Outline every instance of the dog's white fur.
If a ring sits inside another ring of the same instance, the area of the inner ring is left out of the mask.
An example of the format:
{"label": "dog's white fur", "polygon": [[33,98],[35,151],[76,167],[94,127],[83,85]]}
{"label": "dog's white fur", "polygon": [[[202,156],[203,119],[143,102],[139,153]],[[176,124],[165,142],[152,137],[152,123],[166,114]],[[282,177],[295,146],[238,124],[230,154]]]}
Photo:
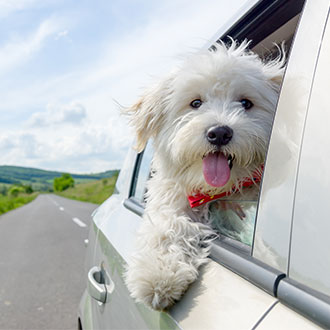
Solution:
{"label": "dog's white fur", "polygon": [[[239,45],[233,41],[229,47],[219,43],[216,51],[202,51],[189,57],[182,65],[146,92],[136,105],[127,110],[137,134],[137,147],[139,151],[143,150],[149,138],[153,138],[154,148],[154,156],[152,164],[153,174],[148,183],[147,202],[142,225],[138,234],[136,252],[129,264],[126,274],[126,282],[132,297],[158,311],[167,308],[180,298],[187,288],[198,277],[198,268],[207,261],[209,250],[209,242],[214,234],[207,223],[207,211],[204,206],[191,211],[186,196],[199,192],[213,194],[229,191],[244,178],[249,177],[264,161],[280,84],[284,68],[284,56],[265,63],[255,54],[247,50],[248,41]],[[233,131],[232,141],[220,148],[224,154],[235,156],[229,182],[219,189],[208,185],[203,177],[202,160],[204,156],[215,151],[215,147],[206,140],[205,132],[210,128],[218,125],[230,127]],[[243,99],[250,99],[254,105],[251,109],[245,110],[239,100]],[[196,110],[189,105],[195,99],[201,99],[204,103]],[[259,189],[252,189],[255,197]]]}

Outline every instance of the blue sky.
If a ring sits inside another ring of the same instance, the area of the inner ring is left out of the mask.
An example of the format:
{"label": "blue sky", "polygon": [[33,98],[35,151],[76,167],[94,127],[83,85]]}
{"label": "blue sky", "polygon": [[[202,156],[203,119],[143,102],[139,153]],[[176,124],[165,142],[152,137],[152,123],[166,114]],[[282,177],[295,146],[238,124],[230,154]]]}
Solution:
{"label": "blue sky", "polygon": [[252,1],[236,0],[205,0],[201,1],[175,0],[160,1],[144,0],[88,0],[0,0],[0,142],[1,164],[36,167],[46,169],[85,173],[96,172],[120,167],[132,140],[132,133],[125,120],[119,115],[117,102],[125,106],[132,104],[145,87],[158,77],[164,74],[177,63],[179,56],[204,46],[211,37],[243,6]]}

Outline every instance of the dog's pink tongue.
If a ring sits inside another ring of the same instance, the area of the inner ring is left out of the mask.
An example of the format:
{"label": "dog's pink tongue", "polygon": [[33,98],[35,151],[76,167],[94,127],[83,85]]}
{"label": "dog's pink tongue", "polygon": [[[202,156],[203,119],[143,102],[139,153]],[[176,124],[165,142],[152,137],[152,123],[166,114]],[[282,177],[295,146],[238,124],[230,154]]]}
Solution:
{"label": "dog's pink tongue", "polygon": [[207,183],[212,186],[217,187],[221,187],[225,185],[228,181],[230,177],[230,170],[227,159],[220,151],[216,153],[212,153],[207,155],[203,160],[203,171],[204,177]]}

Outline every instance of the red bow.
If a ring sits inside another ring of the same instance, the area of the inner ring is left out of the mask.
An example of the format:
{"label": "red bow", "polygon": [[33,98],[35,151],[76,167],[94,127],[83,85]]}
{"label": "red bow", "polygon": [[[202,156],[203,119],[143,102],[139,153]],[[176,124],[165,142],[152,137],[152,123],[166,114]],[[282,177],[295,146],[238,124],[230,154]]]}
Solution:
{"label": "red bow", "polygon": [[[192,208],[202,205],[210,201],[218,199],[222,197],[229,196],[234,193],[238,192],[241,189],[239,189],[234,186],[231,191],[215,195],[207,195],[199,194],[199,193],[192,196],[188,196],[188,200],[191,207]],[[240,184],[240,188],[252,186],[253,184],[258,183],[260,182],[262,177],[264,166],[265,165],[261,165],[260,169],[256,170],[253,174],[252,178],[245,178]]]}

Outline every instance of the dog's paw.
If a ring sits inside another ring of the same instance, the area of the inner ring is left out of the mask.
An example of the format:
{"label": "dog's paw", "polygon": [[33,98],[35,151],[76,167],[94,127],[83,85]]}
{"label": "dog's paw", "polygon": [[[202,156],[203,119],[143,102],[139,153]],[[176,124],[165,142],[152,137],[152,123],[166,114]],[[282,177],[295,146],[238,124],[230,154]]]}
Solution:
{"label": "dog's paw", "polygon": [[179,300],[188,287],[197,277],[198,273],[196,268],[189,264],[179,263],[176,265],[162,264],[161,267],[154,267],[159,265],[147,265],[150,267],[139,267],[143,265],[136,265],[129,267],[126,273],[126,283],[130,292],[132,297],[136,299],[137,302],[141,302],[155,310],[165,310],[172,306],[175,302]]}
{"label": "dog's paw", "polygon": [[166,281],[159,280],[161,281],[154,283],[150,283],[149,289],[145,291],[146,296],[142,298],[144,303],[153,309],[161,311],[167,309],[173,305],[177,301],[178,301],[186,289],[186,287],[175,287]]}
{"label": "dog's paw", "polygon": [[146,276],[143,278],[141,278],[135,282],[135,291],[132,291],[132,296],[136,298],[138,301],[142,302],[153,309],[158,310],[162,310],[166,309],[170,307],[177,301],[178,301],[186,290],[188,286],[193,280],[189,281],[185,278],[180,278],[180,274],[170,273],[165,271],[162,273],[155,274],[152,276]]}

